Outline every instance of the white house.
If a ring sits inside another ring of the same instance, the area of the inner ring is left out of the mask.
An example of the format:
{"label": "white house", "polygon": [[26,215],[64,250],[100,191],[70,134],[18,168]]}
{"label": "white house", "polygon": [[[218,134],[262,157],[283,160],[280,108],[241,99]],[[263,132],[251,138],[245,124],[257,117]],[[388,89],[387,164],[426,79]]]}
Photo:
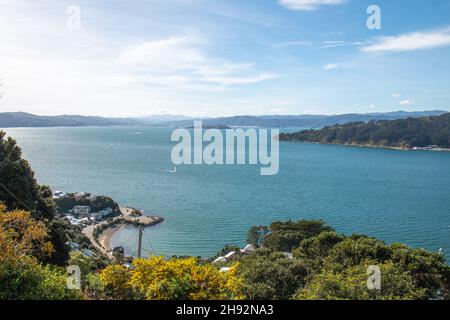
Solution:
{"label": "white house", "polygon": [[55,191],[53,194],[53,198],[56,199],[60,198],[66,194],[61,191]]}
{"label": "white house", "polygon": [[249,253],[255,250],[255,247],[253,245],[249,244],[247,245],[242,249],[240,250],[242,254],[243,253]]}
{"label": "white house", "polygon": [[72,213],[81,217],[86,217],[90,215],[90,210],[91,210],[90,206],[75,206],[71,211]]}
{"label": "white house", "polygon": [[224,256],[226,260],[227,259],[228,260],[229,259],[236,254],[236,251],[232,251],[230,252]]}
{"label": "white house", "polygon": [[212,264],[223,263],[227,262],[227,259],[224,257],[219,257],[213,261]]}

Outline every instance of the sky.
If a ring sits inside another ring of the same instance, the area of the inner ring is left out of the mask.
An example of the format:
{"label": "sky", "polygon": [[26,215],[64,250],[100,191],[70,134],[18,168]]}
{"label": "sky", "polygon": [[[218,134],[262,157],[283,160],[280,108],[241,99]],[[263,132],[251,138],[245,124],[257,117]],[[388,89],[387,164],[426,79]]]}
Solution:
{"label": "sky", "polygon": [[[196,116],[217,116],[279,114],[331,114],[431,110],[450,110],[450,0],[398,0],[137,0],[131,1],[69,0],[0,0],[0,112],[22,111],[42,115],[76,114],[121,117],[172,114]],[[373,12],[367,9],[374,4],[380,11],[379,28],[368,28],[367,21],[373,22]]]}

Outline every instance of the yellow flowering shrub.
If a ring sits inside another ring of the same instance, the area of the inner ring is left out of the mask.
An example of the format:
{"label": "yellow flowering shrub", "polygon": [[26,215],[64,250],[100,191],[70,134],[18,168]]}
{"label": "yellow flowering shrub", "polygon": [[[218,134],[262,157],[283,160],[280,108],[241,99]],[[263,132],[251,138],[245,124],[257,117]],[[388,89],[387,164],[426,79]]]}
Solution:
{"label": "yellow flowering shrub", "polygon": [[110,266],[103,270],[100,275],[100,279],[107,290],[109,295],[116,299],[136,299],[159,300],[187,299],[194,300],[231,299],[243,299],[241,288],[241,282],[236,276],[237,265],[235,265],[227,272],[220,272],[217,268],[210,264],[200,264],[196,258],[174,259],[166,260],[162,257],[151,257],[148,259],[138,259],[134,260],[132,270],[121,266]]}
{"label": "yellow flowering shrub", "polygon": [[0,261],[4,261],[7,260],[13,262],[26,255],[40,257],[49,256],[54,248],[48,240],[48,234],[44,223],[33,219],[30,213],[25,211],[19,210],[8,212],[6,211],[6,207],[0,202]]}

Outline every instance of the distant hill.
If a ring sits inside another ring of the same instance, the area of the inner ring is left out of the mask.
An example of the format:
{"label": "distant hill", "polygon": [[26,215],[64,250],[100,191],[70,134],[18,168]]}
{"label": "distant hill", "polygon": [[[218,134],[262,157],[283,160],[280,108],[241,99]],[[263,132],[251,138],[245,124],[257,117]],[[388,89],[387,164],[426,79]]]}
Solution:
{"label": "distant hill", "polygon": [[164,123],[176,121],[180,121],[191,120],[191,122],[193,118],[191,117],[180,115],[176,115],[165,114],[161,115],[154,115],[136,118],[134,119],[147,124],[151,124],[158,125]]}
{"label": "distant hill", "polygon": [[91,126],[104,126],[127,125],[136,125],[140,123],[137,119],[132,119],[108,118],[88,116],[69,115],[53,116],[40,116],[22,112],[10,112],[6,113],[0,113],[0,128],[15,127],[68,127]]}
{"label": "distant hill", "polygon": [[[366,122],[373,120],[390,120],[401,119],[409,117],[416,117],[440,115],[446,111],[434,110],[435,111],[411,112],[404,112],[404,111],[385,113],[354,114],[334,115],[278,115],[256,116],[240,116],[216,118],[207,118],[201,119],[205,128],[223,128],[236,126],[247,127],[300,128],[321,128],[330,125],[361,121]],[[162,125],[192,127],[194,118],[180,115],[154,115],[145,117],[129,118],[112,118],[89,116],[70,115],[50,116],[40,116],[22,112],[7,112],[5,113],[0,113],[0,128],[17,127],[70,127],[93,126],[124,126],[147,125]]]}
{"label": "distant hill", "polygon": [[434,116],[393,120],[371,121],[367,123],[363,122],[356,122],[339,125],[329,126],[319,130],[304,130],[296,133],[280,135],[280,140],[285,141],[302,141],[333,144],[338,144],[381,147],[402,148],[406,149],[415,148],[425,148],[429,149],[444,148],[450,148],[450,112],[439,116]]}
{"label": "distant hill", "polygon": [[156,115],[134,118],[111,118],[91,116],[68,115],[52,116],[41,116],[23,112],[8,112],[4,113],[0,113],[0,128],[17,127],[71,127],[94,126],[123,126],[146,125],[155,125],[169,121],[177,121],[190,119],[189,117],[176,115]]}
{"label": "distant hill", "polygon": [[[282,128],[320,128],[331,125],[362,121],[366,122],[374,120],[391,120],[402,119],[412,117],[434,116],[446,113],[446,111],[436,110],[431,111],[411,112],[402,111],[385,113],[354,114],[332,115],[277,115],[255,116],[240,116],[202,119],[203,125],[208,127],[219,126],[263,127]],[[163,122],[163,124],[177,126],[192,126],[193,119],[188,120]]]}

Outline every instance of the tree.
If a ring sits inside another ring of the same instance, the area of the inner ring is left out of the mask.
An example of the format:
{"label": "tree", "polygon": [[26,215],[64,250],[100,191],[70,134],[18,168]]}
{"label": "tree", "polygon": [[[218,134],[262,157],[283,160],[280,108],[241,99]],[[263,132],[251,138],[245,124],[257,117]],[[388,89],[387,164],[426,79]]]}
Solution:
{"label": "tree", "polygon": [[68,249],[65,243],[69,240],[65,231],[54,218],[55,210],[55,205],[52,196],[52,192],[50,188],[46,186],[42,186],[37,183],[32,170],[28,162],[22,158],[22,152],[15,140],[10,137],[6,138],[6,133],[0,130],[0,202],[3,202],[8,210],[13,210],[18,209],[30,212],[33,218],[45,223],[52,243],[55,249],[50,257],[46,257],[45,262],[55,263],[62,266],[68,259]]}
{"label": "tree", "polygon": [[328,256],[331,249],[336,245],[346,239],[346,237],[335,232],[321,232],[318,236],[311,238],[306,239],[302,241],[299,247],[293,250],[293,255],[294,257],[303,261],[307,264],[309,268],[319,271],[323,266],[324,259]]}
{"label": "tree", "polygon": [[51,244],[48,240],[48,234],[44,223],[33,218],[29,212],[18,210],[8,212],[3,204],[0,204],[0,300],[7,299],[80,299],[82,295],[78,292],[69,290],[66,285],[66,275],[63,270],[50,266],[44,266],[38,262],[38,258],[41,259],[46,256],[50,255],[53,248]]}
{"label": "tree", "polygon": [[292,221],[282,222],[273,222],[269,228],[271,233],[264,238],[263,246],[276,251],[291,252],[293,249],[298,247],[303,240],[314,237],[325,231],[332,231],[334,230],[322,221],[315,221],[301,220],[296,222]]}
{"label": "tree", "polygon": [[30,213],[22,210],[17,210],[9,212],[6,211],[6,207],[0,203],[0,261],[4,261],[8,260],[13,262],[18,260],[23,256],[32,256],[36,258],[42,258],[51,254],[53,248],[48,239],[47,229],[43,223],[32,218]]}
{"label": "tree", "polygon": [[267,249],[259,249],[251,254],[241,259],[238,270],[238,275],[243,279],[244,285],[244,292],[247,299],[256,300],[288,300],[301,288],[305,285],[308,274],[307,268],[300,260],[288,258],[282,254],[278,253],[274,253]]}
{"label": "tree", "polygon": [[261,247],[262,243],[264,239],[270,232],[268,227],[266,226],[254,226],[248,231],[246,241],[247,239],[247,243],[252,245],[256,247]]}
{"label": "tree", "polygon": [[400,268],[393,263],[389,262],[379,265],[381,273],[381,284],[380,289],[368,287],[367,282],[369,276],[367,271],[369,266],[377,263],[368,261],[365,263],[344,269],[339,271],[335,270],[333,265],[326,265],[320,273],[315,274],[305,287],[299,290],[294,298],[300,300],[406,300],[423,299],[425,296],[424,289],[416,286],[411,275]]}
{"label": "tree", "polygon": [[296,133],[280,135],[280,140],[297,141],[304,141],[324,143],[332,143],[395,147],[407,148],[418,147],[426,147],[430,145],[436,145],[443,148],[450,148],[450,112],[439,116],[403,119],[388,121],[371,121],[367,123],[361,122],[356,122],[344,124],[339,124],[325,127],[319,130],[304,130]]}
{"label": "tree", "polygon": [[30,211],[34,218],[50,220],[53,218],[55,209],[51,191],[48,187],[38,185],[33,172],[28,162],[21,157],[21,150],[17,145],[15,140],[10,137],[5,139],[6,133],[0,130],[0,202],[3,202],[9,210],[22,209]]}

